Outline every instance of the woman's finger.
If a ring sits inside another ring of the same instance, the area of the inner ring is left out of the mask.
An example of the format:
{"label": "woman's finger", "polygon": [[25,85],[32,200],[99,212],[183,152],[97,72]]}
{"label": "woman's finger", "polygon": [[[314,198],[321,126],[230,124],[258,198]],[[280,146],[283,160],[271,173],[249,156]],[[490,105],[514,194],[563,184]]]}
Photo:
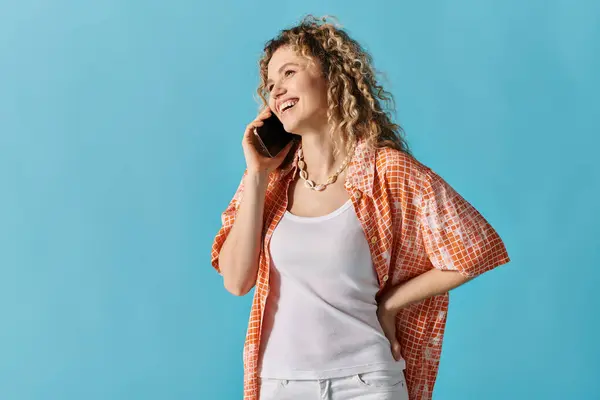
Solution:
{"label": "woman's finger", "polygon": [[394,340],[391,347],[392,349],[392,353],[394,357],[394,358],[397,362],[400,358],[401,356],[400,348],[400,344],[397,339],[394,339]]}
{"label": "woman's finger", "polygon": [[293,145],[293,141],[290,141],[280,152],[275,158],[277,160],[283,160],[290,150],[291,146]]}
{"label": "woman's finger", "polygon": [[258,116],[256,120],[261,121],[267,119],[271,116],[271,113],[269,112],[267,113],[263,113]]}
{"label": "woman's finger", "polygon": [[264,125],[264,122],[260,121],[255,121],[246,126],[246,131],[248,134],[253,132],[254,128],[260,127],[260,126]]}

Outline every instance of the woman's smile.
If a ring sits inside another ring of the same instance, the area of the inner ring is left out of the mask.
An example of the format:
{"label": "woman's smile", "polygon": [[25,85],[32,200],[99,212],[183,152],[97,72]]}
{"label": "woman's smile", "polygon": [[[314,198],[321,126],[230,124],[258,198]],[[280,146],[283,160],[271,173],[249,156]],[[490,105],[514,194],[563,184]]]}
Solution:
{"label": "woman's smile", "polygon": [[287,115],[291,109],[295,108],[295,107],[299,101],[300,100],[295,100],[292,104],[291,106],[284,105],[282,110],[281,112],[282,117],[284,114]]}

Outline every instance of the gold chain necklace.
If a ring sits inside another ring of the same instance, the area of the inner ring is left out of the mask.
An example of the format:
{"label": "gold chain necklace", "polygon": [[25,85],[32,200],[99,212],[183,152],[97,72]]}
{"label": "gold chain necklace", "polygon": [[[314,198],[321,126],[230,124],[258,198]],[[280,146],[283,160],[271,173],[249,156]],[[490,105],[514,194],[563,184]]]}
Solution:
{"label": "gold chain necklace", "polygon": [[298,166],[300,170],[300,176],[305,182],[305,186],[311,189],[319,192],[324,190],[328,186],[336,182],[338,176],[346,167],[353,153],[356,146],[355,142],[351,150],[346,157],[342,164],[334,174],[329,177],[326,183],[322,184],[317,184],[313,181],[308,178],[308,174],[306,170],[306,164],[303,159],[303,150],[301,147],[298,151],[298,156],[297,154],[298,162]]}

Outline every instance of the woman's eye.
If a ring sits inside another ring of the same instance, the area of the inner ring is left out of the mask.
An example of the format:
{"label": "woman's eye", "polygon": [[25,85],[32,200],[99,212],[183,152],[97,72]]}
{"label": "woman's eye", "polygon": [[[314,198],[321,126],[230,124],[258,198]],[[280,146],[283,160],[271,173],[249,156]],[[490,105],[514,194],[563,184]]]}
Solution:
{"label": "woman's eye", "polygon": [[[288,77],[288,72],[290,72],[294,73],[296,71],[292,70],[287,70],[284,72],[284,76]],[[271,85],[267,87],[267,91],[270,92],[271,92],[274,86],[275,85]]]}

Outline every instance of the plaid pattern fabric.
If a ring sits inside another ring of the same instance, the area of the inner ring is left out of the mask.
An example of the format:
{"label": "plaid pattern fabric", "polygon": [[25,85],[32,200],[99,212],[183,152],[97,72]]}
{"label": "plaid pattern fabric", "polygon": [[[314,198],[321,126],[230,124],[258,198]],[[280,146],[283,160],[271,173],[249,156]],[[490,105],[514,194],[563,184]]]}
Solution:
{"label": "plaid pattern fabric", "polygon": [[[466,277],[474,277],[510,261],[505,247],[499,235],[480,213],[435,172],[409,155],[390,148],[373,149],[363,140],[359,140],[353,157],[349,164],[345,185],[368,241],[381,292],[389,285],[398,285],[433,268],[458,271]],[[397,334],[407,366],[405,372],[410,398],[422,400],[431,399],[439,365],[449,297],[447,292],[401,309],[397,317]],[[258,360],[262,318],[269,289],[270,240],[274,230],[287,208],[287,196],[289,184],[299,171],[295,160],[284,170],[279,170],[271,174],[266,195],[263,228],[263,246],[259,259],[259,268],[243,353],[244,369],[244,400],[259,400]],[[219,253],[232,226],[243,195],[243,177],[233,197],[222,215],[222,225],[215,237],[211,252],[211,265],[221,274],[218,262]]]}

